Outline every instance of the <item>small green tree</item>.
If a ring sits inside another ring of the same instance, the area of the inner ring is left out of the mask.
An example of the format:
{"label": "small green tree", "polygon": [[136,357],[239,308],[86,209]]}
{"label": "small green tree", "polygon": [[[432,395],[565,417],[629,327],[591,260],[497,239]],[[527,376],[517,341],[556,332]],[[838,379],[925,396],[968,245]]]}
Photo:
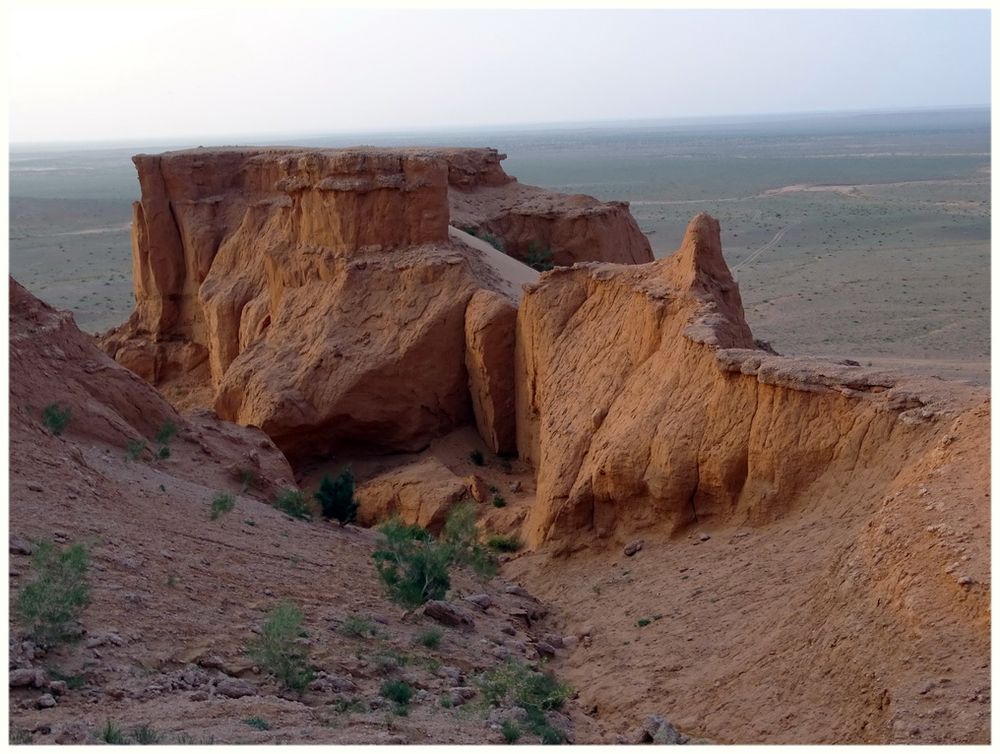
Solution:
{"label": "small green tree", "polygon": [[358,508],[358,504],[354,497],[355,481],[351,467],[347,466],[335,479],[331,479],[328,475],[324,475],[319,488],[314,496],[321,506],[321,511],[324,518],[329,519],[336,518],[342,527],[356,520]]}
{"label": "small green tree", "polygon": [[248,644],[248,654],[261,668],[287,687],[301,693],[315,676],[308,664],[308,651],[297,639],[305,635],[302,627],[303,614],[295,604],[287,600],[280,603],[270,612],[260,635]]}
{"label": "small green tree", "polygon": [[89,588],[86,578],[89,561],[89,552],[83,543],[76,543],[59,550],[52,542],[35,543],[32,561],[32,568],[36,578],[22,588],[16,601],[16,612],[19,622],[28,635],[39,644],[49,646],[78,638],[79,632],[76,623],[89,601]]}
{"label": "small green tree", "polygon": [[480,533],[476,523],[477,513],[476,505],[471,501],[466,501],[455,506],[450,512],[442,532],[442,541],[449,549],[452,562],[457,564],[470,566],[479,575],[489,577],[496,575],[498,568],[497,560],[483,545],[480,540]]}
{"label": "small green tree", "polygon": [[395,517],[379,527],[382,539],[378,548],[373,554],[377,570],[387,589],[390,599],[406,607],[416,607],[429,600],[443,598],[450,584],[448,568],[452,560],[451,547],[437,543],[429,532],[418,526],[405,524]]}

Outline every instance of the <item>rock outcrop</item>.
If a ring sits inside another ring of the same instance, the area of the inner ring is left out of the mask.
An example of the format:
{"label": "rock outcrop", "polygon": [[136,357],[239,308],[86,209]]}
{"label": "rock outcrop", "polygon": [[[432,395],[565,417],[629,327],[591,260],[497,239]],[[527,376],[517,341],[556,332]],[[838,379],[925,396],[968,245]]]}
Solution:
{"label": "rock outcrop", "polygon": [[680,250],[671,257],[641,267],[591,264],[553,271],[528,288],[519,309],[516,345],[517,450],[538,472],[538,496],[526,526],[526,538],[534,545],[556,541],[568,549],[644,528],[665,525],[676,531],[696,522],[732,518],[754,522],[771,520],[817,496],[878,497],[900,471],[937,443],[957,416],[982,404],[987,396],[974,390],[897,378],[855,367],[784,358],[757,349],[743,316],[739,292],[722,258],[718,222],[704,214],[693,219]]}
{"label": "rock outcrop", "polygon": [[501,239],[505,252],[523,260],[533,248],[551,251],[554,265],[568,266],[578,262],[597,261],[631,264],[650,263],[653,259],[650,243],[629,212],[627,202],[602,202],[588,195],[567,195],[520,183],[505,173],[500,163],[506,156],[492,149],[450,150],[445,153],[449,163],[449,198],[452,225]]}
{"label": "rock outcrop", "polygon": [[[294,477],[286,459],[265,434],[256,429],[220,421],[211,411],[199,410],[180,415],[154,388],[100,351],[90,337],[78,330],[70,313],[54,310],[10,279],[10,430],[19,445],[33,449],[49,443],[59,447],[55,450],[66,464],[88,464],[79,447],[98,448],[120,465],[124,463],[131,442],[134,462],[150,462],[159,446],[169,446],[169,461],[160,459],[172,475],[223,490],[244,485],[247,495],[271,495],[283,486],[294,486]],[[66,425],[55,430],[46,427],[44,413],[50,406],[67,417]],[[24,468],[32,464],[30,454],[11,453],[11,473],[30,474]],[[165,425],[174,427],[169,442],[159,442],[156,438]]]}
{"label": "rock outcrop", "polygon": [[[416,451],[438,434],[476,418],[489,445],[500,453],[513,451],[512,376],[493,369],[494,364],[511,361],[513,309],[522,285],[538,275],[480,240],[449,226],[449,196],[495,190],[554,201],[550,219],[562,217],[575,245],[568,258],[621,258],[620,250],[634,247],[634,224],[626,210],[576,198],[561,199],[549,192],[521,187],[503,173],[495,150],[326,150],[235,148],[136,156],[143,199],[134,206],[133,251],[136,309],[128,323],[103,337],[106,352],[159,387],[185,386],[171,393],[182,405],[198,405],[208,394],[216,411],[225,419],[262,428],[290,457],[321,455],[345,449]],[[465,308],[478,290],[495,294],[487,310]],[[595,221],[564,212],[568,206],[587,206]]]}

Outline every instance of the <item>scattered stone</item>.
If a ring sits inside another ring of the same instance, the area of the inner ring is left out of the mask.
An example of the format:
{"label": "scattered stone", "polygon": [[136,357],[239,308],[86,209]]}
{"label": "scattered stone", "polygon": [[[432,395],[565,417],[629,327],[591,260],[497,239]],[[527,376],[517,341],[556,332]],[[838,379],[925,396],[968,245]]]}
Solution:
{"label": "scattered stone", "polygon": [[466,612],[460,608],[447,602],[439,600],[434,600],[426,603],[424,607],[424,614],[433,619],[445,625],[471,630],[475,628],[475,624],[471,616]]}
{"label": "scattered stone", "polygon": [[545,634],[542,638],[543,641],[548,644],[557,649],[564,647],[563,637],[559,635],[553,634]]}
{"label": "scattered stone", "polygon": [[216,693],[224,697],[235,698],[256,695],[257,691],[255,686],[247,681],[236,678],[226,677],[219,681],[215,689]]}
{"label": "scattered stone", "polygon": [[556,649],[546,642],[542,641],[538,641],[534,646],[540,657],[554,657],[556,654]]}
{"label": "scattered stone", "polygon": [[570,650],[575,649],[578,644],[578,637],[571,635],[567,635],[569,636],[562,637],[562,644],[566,649]]}
{"label": "scattered stone", "polygon": [[35,482],[27,482],[27,486],[30,491],[41,492],[43,491],[43,486]]}
{"label": "scattered stone", "polygon": [[188,699],[191,701],[196,701],[196,702],[208,700],[209,696],[208,691],[204,690],[198,690],[189,695]]}
{"label": "scattered stone", "polygon": [[463,675],[459,668],[452,666],[441,666],[437,672],[437,676],[447,679],[457,685],[462,683]]}
{"label": "scattered stone", "polygon": [[11,533],[9,537],[9,552],[16,554],[30,555],[33,551],[33,547],[29,541],[19,535]]}
{"label": "scattered stone", "polygon": [[31,686],[35,684],[35,668],[22,668],[9,671],[9,684],[10,688]]}
{"label": "scattered stone", "polygon": [[64,681],[51,681],[48,687],[50,692],[58,696],[66,694],[68,690],[68,684]]}
{"label": "scattered stone", "polygon": [[487,610],[493,604],[491,598],[488,594],[482,593],[484,594],[478,594],[465,597],[465,600],[475,605],[483,611]]}
{"label": "scattered stone", "polygon": [[537,598],[532,595],[525,589],[521,586],[516,584],[506,586],[505,591],[506,593],[514,595],[538,602]]}
{"label": "scattered stone", "polygon": [[629,737],[628,744],[646,744],[650,743],[672,745],[687,743],[688,738],[677,731],[668,720],[659,715],[651,715],[646,717],[638,729]]}
{"label": "scattered stone", "polygon": [[38,697],[36,704],[39,709],[53,708],[58,705],[53,695],[48,693]]}
{"label": "scattered stone", "polygon": [[88,734],[88,729],[86,725],[78,722],[68,724],[61,729],[55,738],[55,743],[59,745],[70,745],[81,744],[85,742]]}
{"label": "scattered stone", "polygon": [[699,536],[699,541],[704,542],[708,541],[711,538],[709,534],[705,533],[700,533]]}
{"label": "scattered stone", "polygon": [[974,579],[966,575],[958,577],[957,581],[959,585],[967,587],[975,583]]}
{"label": "scattered stone", "polygon": [[520,493],[523,488],[522,482],[519,480],[515,480],[509,484],[509,488],[511,492],[516,493]]}
{"label": "scattered stone", "polygon": [[516,630],[511,624],[506,624],[500,628],[500,631],[505,634],[512,636],[516,636]]}
{"label": "scattered stone", "polygon": [[501,661],[505,661],[510,658],[512,654],[510,649],[508,647],[501,645],[502,646],[497,646],[492,649],[492,655]]}
{"label": "scattered stone", "polygon": [[630,557],[634,555],[642,549],[645,541],[641,539],[636,539],[627,544],[624,549],[624,555]]}
{"label": "scattered stone", "polygon": [[932,681],[926,681],[922,686],[918,692],[921,695],[925,695],[935,688],[936,684]]}
{"label": "scattered stone", "polygon": [[579,629],[578,634],[581,637],[592,636],[594,632],[593,626],[586,624]]}

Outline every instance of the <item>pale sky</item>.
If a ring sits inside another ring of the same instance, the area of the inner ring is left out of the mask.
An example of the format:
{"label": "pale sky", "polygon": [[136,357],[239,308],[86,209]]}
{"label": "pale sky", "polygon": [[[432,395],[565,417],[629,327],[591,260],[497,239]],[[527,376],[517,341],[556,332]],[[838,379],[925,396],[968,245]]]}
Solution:
{"label": "pale sky", "polygon": [[9,29],[9,117],[11,142],[168,139],[420,130],[523,124],[853,110],[978,106],[990,104],[989,11],[431,11],[267,10],[249,6],[245,11],[139,10],[14,10]]}

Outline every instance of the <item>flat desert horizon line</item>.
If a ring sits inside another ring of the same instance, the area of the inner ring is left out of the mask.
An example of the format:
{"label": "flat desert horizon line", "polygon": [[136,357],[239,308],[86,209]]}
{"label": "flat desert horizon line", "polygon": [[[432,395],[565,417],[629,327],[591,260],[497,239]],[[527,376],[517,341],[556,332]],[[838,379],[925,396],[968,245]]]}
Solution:
{"label": "flat desert horizon line", "polygon": [[88,148],[137,148],[141,146],[169,146],[205,140],[214,146],[272,144],[274,140],[340,138],[363,136],[379,138],[394,137],[423,137],[435,135],[463,135],[509,133],[530,133],[548,131],[621,130],[638,130],[652,128],[728,127],[791,124],[834,118],[854,118],[932,115],[991,114],[991,103],[956,106],[919,106],[898,108],[819,110],[732,114],[622,118],[594,120],[518,122],[472,125],[417,126],[399,129],[363,128],[291,132],[281,131],[165,136],[134,136],[77,140],[8,140],[9,153],[47,148],[75,149]]}

